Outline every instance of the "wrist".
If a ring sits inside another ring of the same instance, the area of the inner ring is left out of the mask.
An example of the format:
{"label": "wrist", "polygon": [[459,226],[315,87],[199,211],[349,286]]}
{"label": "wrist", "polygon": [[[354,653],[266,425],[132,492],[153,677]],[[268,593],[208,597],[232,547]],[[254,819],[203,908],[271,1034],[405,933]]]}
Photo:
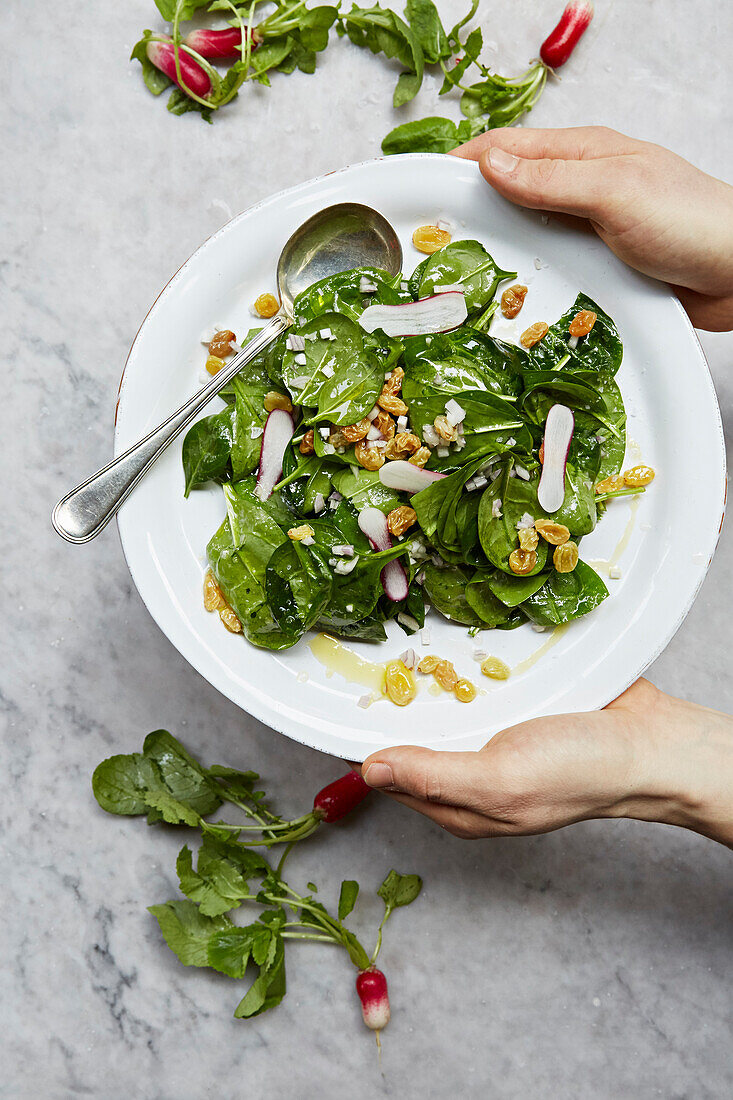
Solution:
{"label": "wrist", "polygon": [[618,706],[618,715],[631,742],[634,777],[629,790],[611,809],[611,815],[658,821],[691,829],[733,847],[733,717],[667,695],[643,681],[643,698],[634,701],[633,709]]}

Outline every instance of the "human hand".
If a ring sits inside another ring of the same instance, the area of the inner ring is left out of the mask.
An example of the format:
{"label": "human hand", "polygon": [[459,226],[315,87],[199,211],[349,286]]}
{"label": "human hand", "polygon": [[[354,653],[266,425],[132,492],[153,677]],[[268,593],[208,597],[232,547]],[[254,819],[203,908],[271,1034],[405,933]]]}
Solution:
{"label": "human hand", "polygon": [[489,131],[455,150],[453,155],[478,161],[483,176],[504,198],[528,208],[562,212],[588,219],[594,230],[620,259],[643,273],[672,284],[695,327],[716,331],[733,330],[733,187],[702,172],[677,155],[657,145],[629,138],[603,126],[560,129],[501,128]]}
{"label": "human hand", "polygon": [[468,838],[537,834],[590,818],[629,817],[685,826],[733,847],[733,717],[665,695],[642,678],[602,711],[534,719],[499,732],[479,752],[438,752],[413,746],[392,747],[370,755],[362,766],[362,774],[368,785],[386,790],[395,799],[431,818],[456,836]]}

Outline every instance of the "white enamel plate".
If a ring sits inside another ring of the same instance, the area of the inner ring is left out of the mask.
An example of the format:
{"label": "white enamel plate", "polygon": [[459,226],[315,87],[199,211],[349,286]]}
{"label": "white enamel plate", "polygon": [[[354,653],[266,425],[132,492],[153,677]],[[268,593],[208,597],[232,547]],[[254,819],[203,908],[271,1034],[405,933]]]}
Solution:
{"label": "white enamel plate", "polygon": [[[123,547],[136,586],[156,622],[196,670],[240,707],[290,737],[343,758],[360,759],[383,745],[408,741],[440,749],[478,749],[495,731],[534,716],[602,707],[625,689],[666,646],[691,606],[715,550],[724,508],[725,458],[719,410],[704,356],[685,313],[667,289],[628,270],[595,236],[503,202],[483,181],[475,164],[448,156],[406,155],[357,165],[284,191],[238,216],[207,241],[175,275],[151,309],[130,351],[120,391],[115,444],[117,455],[157,424],[201,386],[204,354],[200,334],[215,325],[232,328],[240,339],[254,323],[249,306],[260,292],[274,290],[274,267],[284,242],[298,225],[324,206],[345,201],[367,203],[386,215],[401,237],[407,273],[421,260],[410,241],[414,227],[444,218],[454,225],[454,238],[478,238],[502,267],[517,271],[530,292],[517,322],[495,321],[491,333],[513,341],[534,320],[554,321],[584,290],[615,319],[626,350],[618,378],[628,413],[628,464],[642,461],[656,468],[657,478],[641,499],[612,502],[595,532],[582,541],[581,556],[608,577],[610,596],[594,613],[554,633],[535,633],[528,624],[511,632],[487,631],[472,640],[466,630],[431,613],[429,645],[390,624],[388,641],[379,647],[350,642],[349,648],[371,662],[381,662],[411,647],[447,657],[482,690],[470,706],[424,688],[406,710],[381,700],[364,709],[357,702],[369,689],[322,662],[309,646],[312,635],[282,654],[260,650],[225,630],[217,615],[205,612],[201,597],[206,543],[225,515],[220,488],[198,490],[184,500],[180,438],[162,457],[120,511],[119,526]],[[503,683],[482,676],[474,654],[477,648],[503,659],[515,672]]]}

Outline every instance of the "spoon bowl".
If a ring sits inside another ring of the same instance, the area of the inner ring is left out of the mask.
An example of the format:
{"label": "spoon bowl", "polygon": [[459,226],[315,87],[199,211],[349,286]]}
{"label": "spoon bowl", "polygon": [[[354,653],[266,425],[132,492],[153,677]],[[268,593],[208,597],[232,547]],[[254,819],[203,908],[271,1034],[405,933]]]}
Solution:
{"label": "spoon bowl", "polygon": [[372,266],[396,276],[402,268],[402,250],[396,233],[388,221],[372,207],[355,203],[341,203],[323,209],[304,222],[291,236],[282,250],[277,267],[277,281],[282,307],[259,333],[196,394],[163,422],[125,452],[67,494],[54,508],[51,521],[57,533],[67,541],[74,543],[88,543],[101,532],[136,485],[163,451],[205,406],[248,363],[256,357],[293,323],[294,302],[298,294],[319,280],[357,267]]}

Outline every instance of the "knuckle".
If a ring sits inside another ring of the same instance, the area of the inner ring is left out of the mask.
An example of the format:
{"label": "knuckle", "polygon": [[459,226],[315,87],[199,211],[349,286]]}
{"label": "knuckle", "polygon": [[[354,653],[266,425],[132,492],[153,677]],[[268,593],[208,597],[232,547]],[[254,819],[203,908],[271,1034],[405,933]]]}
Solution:
{"label": "knuckle", "polygon": [[424,776],[422,793],[425,800],[429,802],[434,802],[438,803],[442,801],[442,786],[439,774],[428,771]]}

